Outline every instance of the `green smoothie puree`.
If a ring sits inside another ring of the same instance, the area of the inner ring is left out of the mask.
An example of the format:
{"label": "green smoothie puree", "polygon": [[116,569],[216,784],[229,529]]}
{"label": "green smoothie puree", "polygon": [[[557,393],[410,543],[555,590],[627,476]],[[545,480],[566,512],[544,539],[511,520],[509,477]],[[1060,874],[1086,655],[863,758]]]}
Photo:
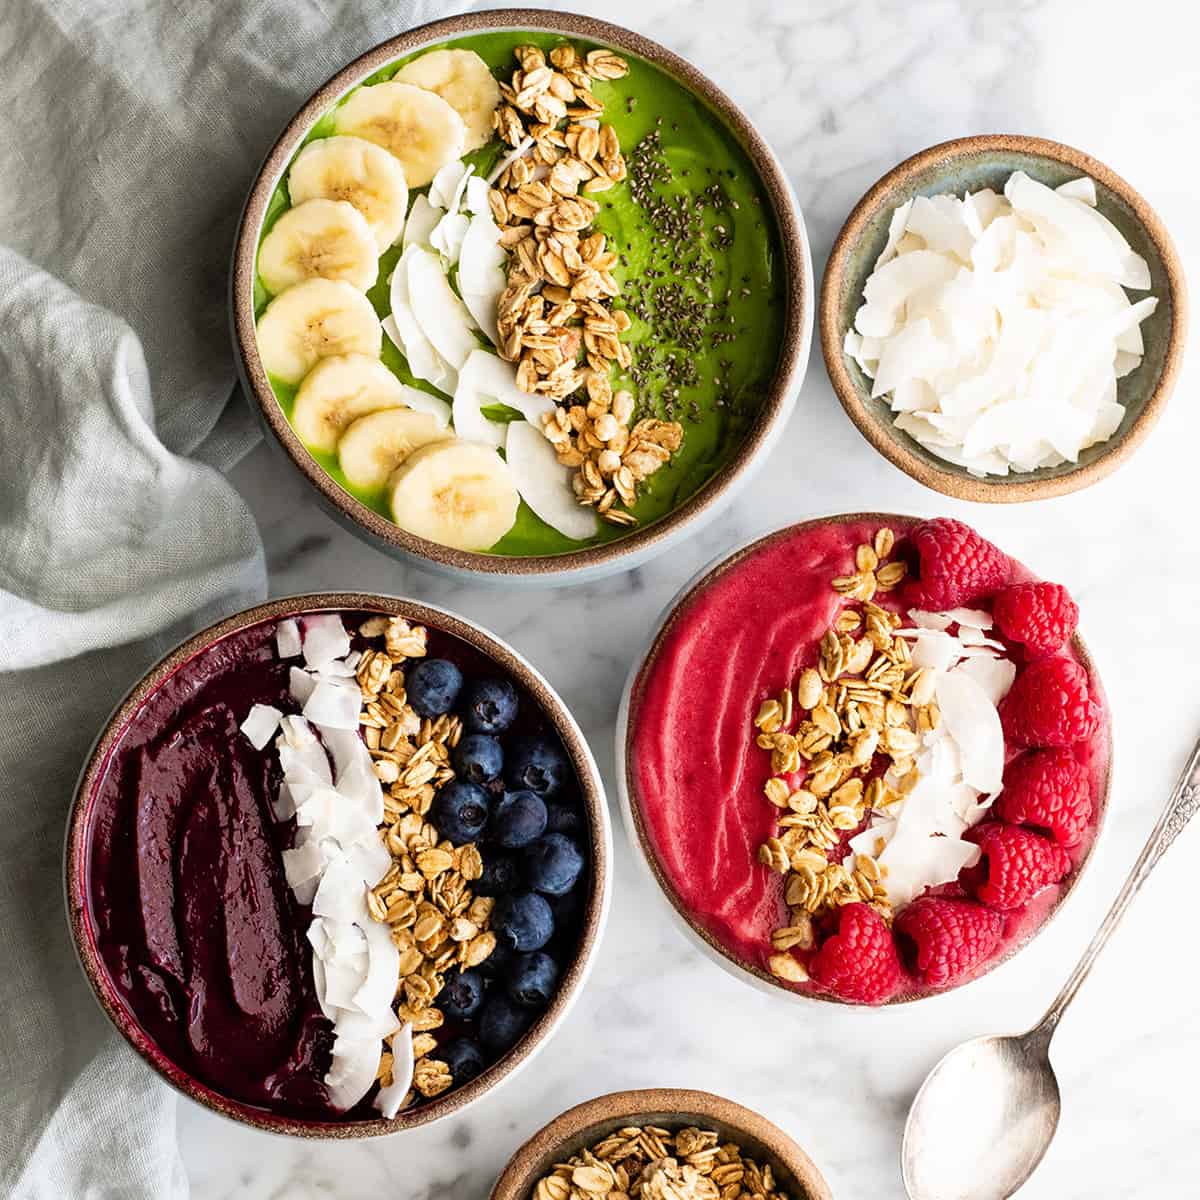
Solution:
{"label": "green smoothie puree", "polygon": [[[635,406],[631,426],[648,417],[682,425],[682,443],[661,468],[640,482],[629,510],[640,528],[667,515],[709,481],[735,454],[760,411],[779,361],[786,304],[782,245],[767,194],[751,161],[720,117],[699,97],[650,62],[616,51],[629,64],[627,75],[593,82],[593,95],[604,104],[598,120],[613,127],[628,169],[625,179],[589,196],[600,206],[588,232],[601,232],[616,259],[610,270],[620,289],[610,306],[626,313],[632,323],[619,337],[632,354],[627,370],[612,363],[611,388],[632,393]],[[596,46],[550,33],[507,31],[461,37],[395,62],[363,82],[365,87],[389,80],[407,63],[438,49],[472,50],[482,58],[498,82],[508,84],[519,65],[513,54],[518,46],[537,46],[546,52],[568,44],[581,56]],[[553,555],[626,536],[631,528],[600,521],[594,537],[575,541],[543,522],[522,499],[510,528],[488,551],[498,555]],[[387,519],[394,519],[388,487],[356,487],[343,472],[336,452],[309,447],[315,459],[341,487]],[[381,254],[377,281],[365,294],[381,320],[392,312],[390,278],[402,251],[398,243]],[[402,382],[450,403],[452,398],[414,374],[401,351],[386,335],[382,340],[381,362]],[[512,150],[496,135],[462,157],[484,179]],[[263,238],[291,205],[286,176],[272,197],[263,227]],[[271,375],[275,396],[290,422],[298,386]],[[316,122],[304,144],[335,135],[336,107]],[[491,421],[522,419],[510,405],[487,405],[481,412]],[[255,289],[256,315],[261,316],[272,297],[259,277]],[[583,388],[561,405],[588,403]],[[427,187],[409,188],[410,207]],[[456,269],[449,269],[448,282],[458,289]],[[480,347],[494,348],[479,334]]]}

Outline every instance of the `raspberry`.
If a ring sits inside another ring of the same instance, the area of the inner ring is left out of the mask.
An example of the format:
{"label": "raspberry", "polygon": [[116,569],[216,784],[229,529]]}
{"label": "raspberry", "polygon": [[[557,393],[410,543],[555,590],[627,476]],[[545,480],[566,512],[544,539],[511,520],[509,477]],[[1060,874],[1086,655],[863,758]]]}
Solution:
{"label": "raspberry", "polygon": [[960,872],[960,882],[983,903],[998,910],[1018,909],[1045,887],[1058,882],[1072,867],[1070,856],[1061,846],[1033,831],[1001,822],[986,822],[967,831],[963,838],[979,845],[982,855],[981,862]]}
{"label": "raspberry", "polygon": [[823,988],[842,999],[863,1004],[881,1004],[894,994],[901,982],[901,968],[890,930],[876,911],[864,903],[856,902],[841,907],[837,914],[837,930],[825,940],[810,962],[810,978]]}
{"label": "raspberry", "polygon": [[1008,694],[1001,703],[1000,711],[1004,732],[1009,741],[1023,747],[1067,747],[1091,737],[1100,725],[1100,710],[1090,697],[1088,675],[1080,664],[1063,655],[1034,661],[1018,673]]}
{"label": "raspberry", "polygon": [[909,586],[908,594],[914,606],[935,611],[942,611],[970,603],[992,593],[1005,584],[1011,574],[1008,557],[963,522],[947,518],[936,518],[919,523],[908,535],[916,559],[916,573]]}
{"label": "raspberry", "polygon": [[995,949],[1003,931],[1004,919],[1001,913],[968,900],[923,897],[908,905],[897,917],[894,926],[902,958],[921,982],[929,987],[940,988],[956,983],[989,958]]}
{"label": "raspberry", "polygon": [[994,811],[1004,821],[1045,831],[1063,847],[1075,846],[1082,838],[1092,814],[1092,803],[1087,770],[1067,748],[1029,752],[1019,757],[1006,769],[1003,790],[996,803]]}
{"label": "raspberry", "polygon": [[1072,636],[1078,624],[1079,610],[1066,589],[1058,584],[1047,582],[1030,582],[1004,588],[994,599],[993,616],[1002,633],[1011,640],[1022,644],[1030,658],[1054,654]]}

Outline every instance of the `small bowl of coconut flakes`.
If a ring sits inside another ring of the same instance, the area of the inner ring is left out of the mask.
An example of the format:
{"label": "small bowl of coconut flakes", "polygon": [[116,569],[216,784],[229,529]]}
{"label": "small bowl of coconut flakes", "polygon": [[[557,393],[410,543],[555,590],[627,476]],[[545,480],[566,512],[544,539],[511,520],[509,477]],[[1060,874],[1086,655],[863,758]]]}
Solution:
{"label": "small bowl of coconut flakes", "polygon": [[1081,152],[1056,142],[1016,135],[986,135],[947,142],[913,155],[878,181],[855,207],[833,246],[819,302],[822,346],[829,377],[847,413],[872,445],[912,478],[946,495],[982,502],[1026,501],[1060,495],[1088,486],[1118,467],[1144,439],[1165,406],[1181,365],[1186,329],[1186,289],[1180,260],[1161,222],[1145,200],[1109,168]]}

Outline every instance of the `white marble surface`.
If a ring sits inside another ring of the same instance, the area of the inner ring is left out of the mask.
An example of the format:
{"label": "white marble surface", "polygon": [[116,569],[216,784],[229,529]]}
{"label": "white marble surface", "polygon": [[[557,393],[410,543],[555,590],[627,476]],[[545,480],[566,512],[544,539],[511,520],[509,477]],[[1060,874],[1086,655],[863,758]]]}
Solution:
{"label": "white marble surface", "polygon": [[[1083,494],[1035,506],[971,507],[944,502],[879,459],[842,415],[816,354],[786,437],[735,507],[662,562],[585,589],[510,594],[428,578],[359,544],[315,509],[298,479],[261,446],[234,474],[263,526],[274,594],[354,586],[419,596],[464,612],[507,637],[542,668],[576,712],[611,783],[613,723],[630,651],[673,591],[699,564],[745,536],[810,512],[868,508],[960,515],[1076,594],[1116,712],[1117,772],[1109,822],[1090,869],[1058,921],[1015,961],[967,991],[901,1011],[863,1014],[791,1005],[750,991],[693,952],[662,914],[618,827],[613,914],[590,986],[548,1049],[520,1077],[457,1119],[401,1138],[354,1145],[301,1145],[236,1128],[186,1103],[180,1109],[181,1135],[195,1197],[371,1198],[481,1200],[516,1144],[569,1104],[620,1086],[691,1085],[719,1091],[768,1114],[808,1148],[840,1198],[901,1197],[897,1149],[907,1104],[925,1071],[951,1044],[978,1033],[1022,1027],[1038,1015],[1099,919],[1134,857],[1200,726],[1200,687],[1191,671],[1194,596],[1200,584],[1193,487],[1200,422],[1193,396],[1194,361],[1150,443],[1114,477]],[[696,62],[742,103],[777,148],[806,211],[818,272],[847,209],[876,177],[910,152],[953,135],[1010,130],[1045,135],[1084,147],[1126,176],[1160,210],[1187,262],[1200,250],[1195,149],[1200,92],[1193,51],[1200,20],[1175,3],[917,1],[730,3],[726,0],[607,0],[602,14],[656,38]],[[1063,1026],[1054,1050],[1064,1096],[1063,1126],[1045,1164],[1021,1195],[1029,1200],[1195,1195],[1200,1162],[1193,1077],[1200,1067],[1200,1040],[1190,876],[1200,855],[1200,829],[1183,837],[1137,905]]]}

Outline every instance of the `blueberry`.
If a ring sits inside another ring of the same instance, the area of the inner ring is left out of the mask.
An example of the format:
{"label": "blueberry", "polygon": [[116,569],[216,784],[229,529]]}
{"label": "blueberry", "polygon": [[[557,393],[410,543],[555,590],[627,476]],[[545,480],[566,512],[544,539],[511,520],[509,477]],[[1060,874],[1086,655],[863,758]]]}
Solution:
{"label": "blueberry", "polygon": [[438,1058],[445,1062],[449,1068],[454,1086],[459,1086],[473,1079],[481,1073],[485,1064],[482,1050],[472,1038],[460,1037],[438,1047],[436,1053]]}
{"label": "blueberry", "polygon": [[584,864],[583,856],[575,842],[562,833],[549,833],[525,849],[523,856],[525,882],[536,891],[550,895],[564,895],[572,889],[581,875]]}
{"label": "blueberry", "polygon": [[531,951],[541,949],[550,939],[554,930],[553,914],[545,898],[536,893],[525,892],[505,895],[496,900],[492,916],[492,926],[499,940],[507,943],[511,948],[521,951]]}
{"label": "blueberry", "polygon": [[490,802],[488,794],[476,784],[454,780],[445,785],[436,795],[429,812],[429,820],[441,836],[457,844],[462,844],[475,841],[482,833],[488,821]]}
{"label": "blueberry", "polygon": [[471,783],[480,784],[489,782],[499,775],[503,765],[503,752],[499,741],[494,737],[483,734],[470,734],[462,738],[452,754],[452,763],[457,774]]}
{"label": "blueberry", "polygon": [[[550,896],[546,897],[551,910],[558,939],[565,942],[572,942],[583,910],[585,888],[575,888],[561,896]],[[573,949],[573,945],[567,945],[566,949]]]}
{"label": "blueberry", "polygon": [[505,793],[493,810],[489,827],[490,836],[504,849],[516,849],[529,845],[545,832],[548,817],[545,804],[540,797],[529,791],[516,791]]}
{"label": "blueberry", "polygon": [[543,797],[550,796],[559,790],[567,780],[570,766],[561,747],[554,742],[543,737],[522,737],[514,740],[506,756],[505,779],[510,787],[530,790]]}
{"label": "blueberry", "polygon": [[479,1022],[479,1034],[485,1048],[495,1054],[503,1053],[515,1044],[534,1021],[536,1014],[533,1010],[516,1005],[506,994],[498,993],[489,998]]}
{"label": "blueberry", "polygon": [[438,997],[438,1005],[447,1017],[458,1020],[468,1020],[476,1014],[483,1003],[485,983],[483,978],[477,971],[469,969],[451,973],[447,978],[443,988]]}
{"label": "blueberry", "polygon": [[509,944],[502,940],[497,940],[490,954],[483,961],[477,969],[486,979],[492,980],[502,977],[506,969],[512,960],[515,953]]}
{"label": "blueberry", "polygon": [[518,707],[518,696],[512,684],[503,679],[481,679],[469,682],[465,687],[460,709],[464,726],[469,732],[492,734],[500,733],[509,728],[515,719]]}
{"label": "blueberry", "polygon": [[490,852],[484,854],[483,870],[480,879],[473,883],[473,889],[477,895],[495,897],[512,891],[519,885],[520,875],[520,865],[515,855],[497,854]]}
{"label": "blueberry", "polygon": [[557,965],[549,955],[540,952],[517,955],[505,974],[506,989],[510,998],[516,1003],[529,1008],[542,1008],[547,1005],[556,987],[559,972]]}
{"label": "blueberry", "polygon": [[422,717],[433,718],[448,712],[453,706],[463,685],[463,677],[459,668],[449,661],[441,659],[425,659],[405,672],[405,688],[409,704]]}
{"label": "blueberry", "polygon": [[548,815],[547,832],[562,833],[570,836],[579,837],[583,835],[585,827],[582,813],[578,808],[572,805],[561,803],[549,803],[547,807]]}

